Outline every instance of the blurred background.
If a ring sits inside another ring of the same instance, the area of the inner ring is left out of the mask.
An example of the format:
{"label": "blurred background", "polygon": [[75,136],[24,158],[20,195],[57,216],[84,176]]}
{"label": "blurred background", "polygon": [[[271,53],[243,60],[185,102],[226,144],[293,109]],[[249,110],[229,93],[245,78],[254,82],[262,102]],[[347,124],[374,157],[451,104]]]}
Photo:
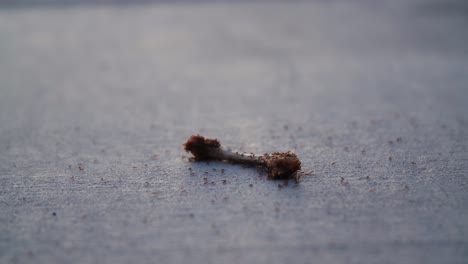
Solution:
{"label": "blurred background", "polygon": [[[468,103],[468,3],[462,0],[332,1],[215,1],[31,0],[0,0],[0,263],[289,263],[466,263],[468,259]],[[220,139],[221,143],[236,150],[259,153],[292,150],[300,157],[304,174],[300,182],[268,180],[264,172],[220,162],[192,163],[181,146],[192,133]]]}

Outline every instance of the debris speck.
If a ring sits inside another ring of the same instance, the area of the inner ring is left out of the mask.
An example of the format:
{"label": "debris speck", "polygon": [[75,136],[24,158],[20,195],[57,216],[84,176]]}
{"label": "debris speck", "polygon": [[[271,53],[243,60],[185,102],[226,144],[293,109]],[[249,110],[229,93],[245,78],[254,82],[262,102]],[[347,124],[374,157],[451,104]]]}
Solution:
{"label": "debris speck", "polygon": [[346,180],[344,179],[346,178],[342,177],[340,179],[340,184],[346,185],[350,183]]}

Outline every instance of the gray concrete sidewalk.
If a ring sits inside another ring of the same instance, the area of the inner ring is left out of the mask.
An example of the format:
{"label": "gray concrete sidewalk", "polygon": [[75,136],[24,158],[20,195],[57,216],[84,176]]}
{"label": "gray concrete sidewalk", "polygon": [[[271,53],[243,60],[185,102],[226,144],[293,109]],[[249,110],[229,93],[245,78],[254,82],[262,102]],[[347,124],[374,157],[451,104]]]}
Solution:
{"label": "gray concrete sidewalk", "polygon": [[[337,1],[300,3],[204,4],[105,6],[76,6],[68,8],[0,8],[0,263],[468,263],[468,42],[466,5],[461,1],[444,2],[416,1]],[[263,152],[294,150],[299,156],[307,175],[298,183],[269,181],[261,171],[222,163],[191,163],[180,145],[193,133],[217,138],[225,145],[242,151]]]}

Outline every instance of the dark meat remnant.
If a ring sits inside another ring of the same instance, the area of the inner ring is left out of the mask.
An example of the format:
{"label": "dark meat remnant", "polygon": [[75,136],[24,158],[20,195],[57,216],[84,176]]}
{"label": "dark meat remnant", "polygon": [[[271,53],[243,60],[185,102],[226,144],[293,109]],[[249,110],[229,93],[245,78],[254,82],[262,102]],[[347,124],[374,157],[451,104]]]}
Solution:
{"label": "dark meat remnant", "polygon": [[193,154],[196,161],[215,159],[211,154],[214,150],[215,151],[220,148],[221,145],[217,139],[206,139],[202,136],[198,135],[196,136],[191,136],[187,141],[184,145],[183,143],[184,148],[187,152],[191,152]]}

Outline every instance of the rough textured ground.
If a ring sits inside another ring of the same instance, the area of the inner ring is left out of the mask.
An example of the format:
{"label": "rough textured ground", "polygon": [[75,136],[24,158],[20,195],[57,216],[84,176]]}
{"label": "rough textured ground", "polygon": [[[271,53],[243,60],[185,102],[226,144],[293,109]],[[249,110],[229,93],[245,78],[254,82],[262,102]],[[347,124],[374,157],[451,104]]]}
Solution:
{"label": "rough textured ground", "polygon": [[[201,4],[110,6],[36,7],[0,8],[0,263],[468,263],[468,33],[468,10],[462,1],[316,2],[305,3]],[[268,181],[263,172],[222,163],[189,163],[181,145],[191,134],[199,133],[217,138],[225,145],[242,151],[264,152],[293,150],[301,157],[304,171],[315,173],[304,176],[300,184]]]}

